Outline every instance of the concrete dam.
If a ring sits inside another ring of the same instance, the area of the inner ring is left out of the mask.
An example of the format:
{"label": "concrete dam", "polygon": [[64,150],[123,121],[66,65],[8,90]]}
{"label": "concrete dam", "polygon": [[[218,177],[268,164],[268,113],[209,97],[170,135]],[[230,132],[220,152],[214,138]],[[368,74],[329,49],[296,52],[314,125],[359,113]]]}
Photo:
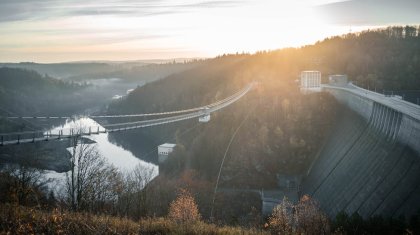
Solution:
{"label": "concrete dam", "polygon": [[402,100],[395,97],[388,97],[350,85],[341,87],[335,86],[323,85],[322,90],[331,93],[343,106],[337,122],[330,135],[308,171],[301,185],[301,195],[307,194],[319,201],[321,207],[329,216],[334,217],[341,211],[351,214],[356,212],[365,218],[377,215],[397,217],[403,215],[407,218],[411,215],[420,212],[420,107]]}

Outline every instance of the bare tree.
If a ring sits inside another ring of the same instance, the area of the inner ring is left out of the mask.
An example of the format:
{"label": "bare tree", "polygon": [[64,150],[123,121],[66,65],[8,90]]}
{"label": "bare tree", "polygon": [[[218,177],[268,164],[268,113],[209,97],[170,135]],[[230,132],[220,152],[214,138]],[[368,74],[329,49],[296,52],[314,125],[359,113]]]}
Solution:
{"label": "bare tree", "polygon": [[99,168],[100,170],[94,174],[88,182],[88,186],[85,192],[85,198],[82,202],[82,207],[91,211],[91,212],[108,211],[112,210],[118,199],[118,196],[122,190],[122,186],[123,182],[122,176],[118,169],[113,166],[108,164],[104,161],[105,164]]}
{"label": "bare tree", "polygon": [[294,205],[285,197],[284,197],[281,203],[274,208],[272,214],[268,220],[268,224],[270,229],[273,234],[291,234],[293,231],[293,222],[294,224],[293,215]]}
{"label": "bare tree", "polygon": [[295,218],[297,226],[298,233],[311,234],[330,234],[330,229],[328,217],[321,210],[317,202],[311,198],[307,195],[304,195],[299,202],[295,207]]}
{"label": "bare tree", "polygon": [[117,199],[118,184],[122,181],[120,175],[117,169],[111,165],[107,163],[105,159],[101,156],[95,144],[90,143],[80,136],[77,136],[72,139],[73,143],[71,158],[71,170],[66,175],[66,193],[68,202],[73,210],[87,209],[91,210],[98,209],[99,205]]}
{"label": "bare tree", "polygon": [[131,216],[132,214],[134,204],[135,190],[135,183],[133,179],[132,181],[131,174],[125,174],[123,178],[122,190],[121,190],[119,195],[118,196],[117,209],[119,214],[121,214],[125,216]]}
{"label": "bare tree", "polygon": [[148,197],[148,191],[146,187],[148,183],[150,183],[157,173],[156,171],[155,173],[155,168],[145,166],[141,164],[138,164],[134,169],[132,172],[132,180],[134,180],[135,191],[138,192],[137,195],[137,202],[138,214],[139,216],[147,214],[148,209],[147,205]]}
{"label": "bare tree", "polygon": [[330,229],[328,217],[321,211],[319,206],[317,202],[306,195],[304,195],[299,202],[295,205],[289,201],[285,197],[283,200],[273,211],[272,215],[269,219],[269,228],[273,234],[330,234]]}
{"label": "bare tree", "polygon": [[136,218],[140,218],[142,216],[147,215],[148,211],[149,192],[146,187],[156,175],[157,173],[155,168],[150,166],[146,166],[140,163],[135,166],[133,170],[125,175],[123,185],[119,199],[118,205],[123,214],[127,215],[131,215]]}
{"label": "bare tree", "polygon": [[18,165],[7,165],[2,168],[0,172],[4,174],[2,178],[3,184],[7,187],[3,190],[7,190],[9,192],[5,192],[9,198],[9,200],[18,204],[19,205],[29,205],[34,204],[39,205],[39,197],[45,190],[46,185],[48,182],[43,176],[43,172],[42,170],[31,167],[28,164],[22,163]]}

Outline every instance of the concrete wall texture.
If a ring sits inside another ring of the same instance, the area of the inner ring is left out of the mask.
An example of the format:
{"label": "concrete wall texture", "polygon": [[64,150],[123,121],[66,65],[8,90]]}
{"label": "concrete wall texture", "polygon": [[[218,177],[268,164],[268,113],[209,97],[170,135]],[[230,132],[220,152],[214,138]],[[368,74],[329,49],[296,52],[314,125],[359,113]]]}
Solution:
{"label": "concrete wall texture", "polygon": [[333,217],[342,210],[350,214],[357,212],[365,218],[375,215],[391,216],[396,217],[401,215],[410,216],[420,211],[420,121],[373,101],[343,90],[326,89],[340,102],[345,104],[338,120],[328,140],[318,154],[302,184],[301,194],[308,194],[317,199],[326,213]]}

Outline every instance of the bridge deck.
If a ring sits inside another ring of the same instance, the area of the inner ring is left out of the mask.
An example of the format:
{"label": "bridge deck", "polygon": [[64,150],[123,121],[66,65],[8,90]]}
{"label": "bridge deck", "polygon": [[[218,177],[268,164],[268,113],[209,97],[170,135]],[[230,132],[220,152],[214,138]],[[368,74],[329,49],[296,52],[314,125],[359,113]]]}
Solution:
{"label": "bridge deck", "polygon": [[352,84],[345,86],[335,86],[323,84],[321,87],[324,88],[344,90],[365,98],[369,99],[398,111],[411,117],[417,120],[420,120],[420,106],[414,104],[395,97],[386,96],[382,94],[367,90],[356,86]]}

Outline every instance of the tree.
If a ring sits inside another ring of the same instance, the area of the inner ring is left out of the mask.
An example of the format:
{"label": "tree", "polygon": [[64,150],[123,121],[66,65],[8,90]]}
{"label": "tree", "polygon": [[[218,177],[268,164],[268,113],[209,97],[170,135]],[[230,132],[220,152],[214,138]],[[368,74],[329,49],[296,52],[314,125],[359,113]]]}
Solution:
{"label": "tree", "polygon": [[285,197],[284,197],[281,203],[273,209],[272,215],[269,218],[268,223],[270,230],[273,234],[291,234],[293,231],[293,222],[294,224],[293,209],[294,205]]}
{"label": "tree", "polygon": [[154,167],[146,166],[144,164],[140,163],[135,166],[133,170],[124,176],[124,180],[121,191],[119,195],[118,206],[122,214],[132,216],[137,219],[142,216],[146,216],[149,208],[148,203],[149,197],[149,192],[146,187],[151,181],[157,173]]}
{"label": "tree", "polygon": [[177,198],[172,202],[171,202],[169,210],[169,215],[168,213],[169,218],[177,222],[185,225],[191,223],[196,222],[200,220],[201,216],[198,210],[197,204],[196,204],[194,199],[188,191],[184,189],[181,189],[179,194]]}
{"label": "tree", "polygon": [[[112,207],[116,204],[118,197],[119,192],[122,190],[121,186],[123,182],[121,174],[115,167],[106,163],[100,168],[98,172],[91,176],[91,180],[89,180],[85,193],[85,198],[82,202],[82,208],[88,210],[92,212],[107,211],[112,210]],[[102,161],[103,159],[98,160]]]}
{"label": "tree", "polygon": [[5,166],[0,172],[2,173],[0,185],[2,201],[6,202],[7,201],[15,203],[19,205],[23,205],[27,206],[34,205],[39,205],[40,203],[39,199],[42,197],[46,190],[45,191],[46,184],[49,182],[43,176],[43,172],[42,170],[31,167],[24,163],[18,165],[14,165],[10,164]]}
{"label": "tree", "polygon": [[294,205],[286,198],[274,209],[272,215],[269,219],[269,227],[272,233],[277,234],[330,234],[330,229],[328,217],[321,211],[317,202],[305,194],[298,203]]}
{"label": "tree", "polygon": [[320,210],[318,203],[307,195],[304,195],[301,199],[299,203],[295,207],[295,215],[299,232],[299,233],[310,234],[328,234],[330,231],[329,221],[327,216]]}
{"label": "tree", "polygon": [[405,38],[412,38],[416,37],[417,33],[417,31],[416,27],[412,26],[407,26],[409,25],[405,26],[404,30],[405,32]]}
{"label": "tree", "polygon": [[134,183],[134,189],[136,193],[137,197],[137,210],[138,216],[144,215],[147,214],[147,209],[148,191],[145,187],[147,186],[156,175],[157,173],[153,167],[149,167],[145,166],[140,163],[132,170],[131,175],[131,179]]}
{"label": "tree", "polygon": [[[70,161],[71,161],[70,171],[66,175],[66,193],[68,202],[72,210],[88,209],[92,211],[99,209],[103,208],[99,205],[111,200],[116,200],[117,197],[118,185],[121,182],[119,173],[116,168],[108,164],[104,158],[100,154],[95,145],[90,143],[79,135],[73,138],[73,147]],[[83,128],[79,128],[80,133]]]}

